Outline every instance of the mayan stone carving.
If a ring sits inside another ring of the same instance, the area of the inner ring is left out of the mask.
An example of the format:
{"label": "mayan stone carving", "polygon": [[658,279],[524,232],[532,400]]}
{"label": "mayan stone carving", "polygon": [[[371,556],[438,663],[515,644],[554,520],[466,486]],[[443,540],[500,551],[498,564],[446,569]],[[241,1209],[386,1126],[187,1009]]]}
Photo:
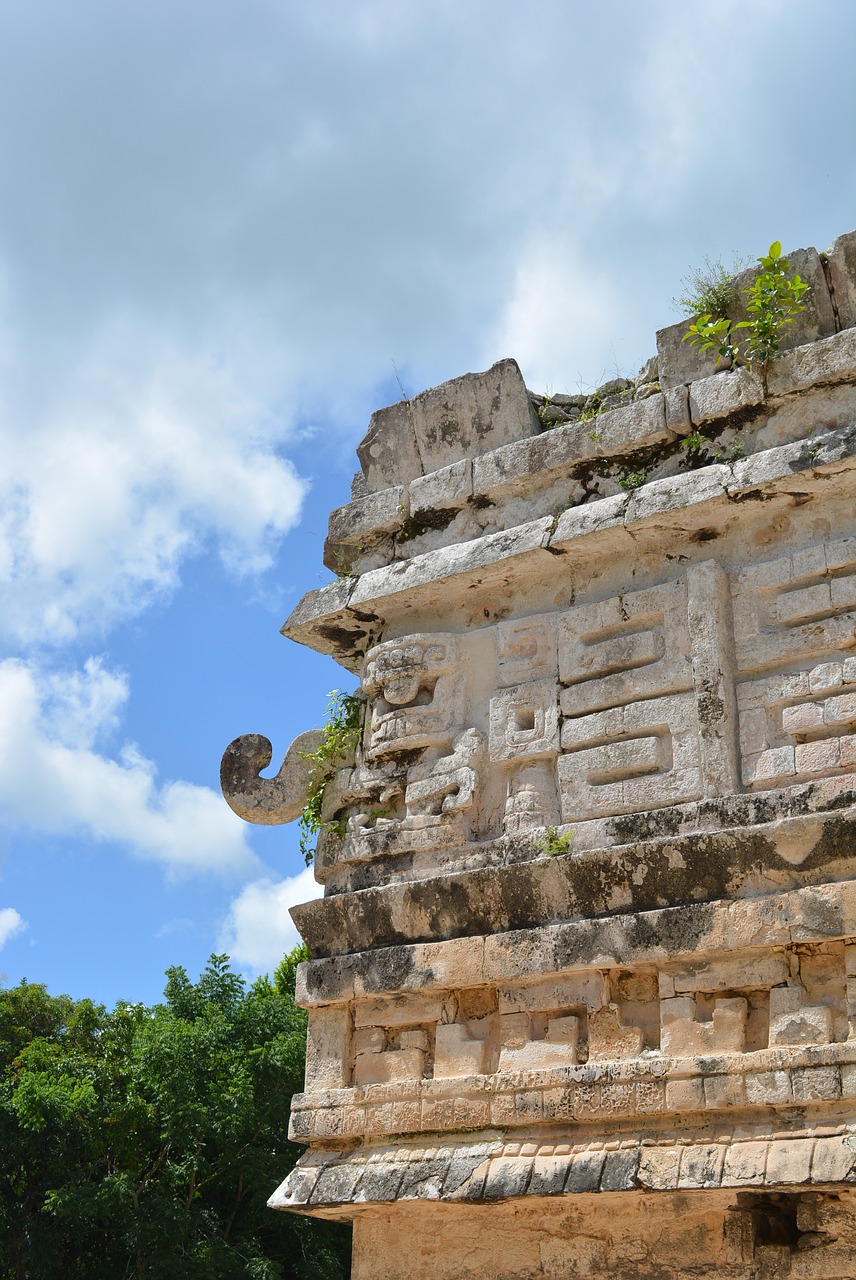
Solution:
{"label": "mayan stone carving", "polygon": [[[825,254],[798,250],[799,272],[811,281],[810,305],[763,384],[750,369],[716,372],[669,327],[637,379],[610,384],[594,431],[571,397],[533,397],[511,359],[374,414],[349,504],[332,514],[325,558],[341,579],[304,597],[282,630],[356,673],[365,702],[361,743],[326,784],[315,871],[325,896],[292,912],[313,958],[299,971],[298,997],[309,1013],[305,1092],[294,1102],[291,1136],[308,1150],[271,1199],[272,1207],[353,1221],[355,1280],[572,1277],[853,1280],[856,1263],[856,333],[856,232]],[[222,780],[230,804],[251,822],[294,819],[308,783],[297,740],[275,780],[257,777],[271,756],[268,741],[252,734],[229,747]]]}

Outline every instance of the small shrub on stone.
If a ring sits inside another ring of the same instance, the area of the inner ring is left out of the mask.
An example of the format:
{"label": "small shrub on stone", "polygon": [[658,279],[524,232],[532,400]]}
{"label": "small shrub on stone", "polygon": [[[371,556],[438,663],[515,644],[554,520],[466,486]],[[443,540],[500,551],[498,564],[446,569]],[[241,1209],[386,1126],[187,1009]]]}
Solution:
{"label": "small shrub on stone", "polygon": [[326,786],[339,765],[351,755],[358,745],[362,730],[365,699],[358,693],[351,694],[334,689],[329,695],[326,722],[323,729],[324,737],[315,752],[305,755],[313,764],[307,801],[299,820],[299,848],[307,865],[312,864],[317,836],[323,831],[331,831],[341,836],[345,834],[342,823],[322,821],[322,807]]}

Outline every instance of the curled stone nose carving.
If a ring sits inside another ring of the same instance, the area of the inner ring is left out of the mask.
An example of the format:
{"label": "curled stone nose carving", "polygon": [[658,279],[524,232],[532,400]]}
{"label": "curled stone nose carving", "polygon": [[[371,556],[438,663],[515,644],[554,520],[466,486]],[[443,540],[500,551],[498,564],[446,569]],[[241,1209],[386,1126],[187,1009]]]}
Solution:
{"label": "curled stone nose carving", "polygon": [[270,741],[261,734],[243,735],[232,741],[226,749],[221,760],[220,779],[222,792],[231,809],[244,820],[261,825],[276,825],[291,822],[299,816],[307,801],[313,764],[309,758],[317,749],[323,737],[323,730],[306,731],[297,737],[288,748],[278,773],[274,778],[263,778],[258,775],[271,763],[272,749]]}

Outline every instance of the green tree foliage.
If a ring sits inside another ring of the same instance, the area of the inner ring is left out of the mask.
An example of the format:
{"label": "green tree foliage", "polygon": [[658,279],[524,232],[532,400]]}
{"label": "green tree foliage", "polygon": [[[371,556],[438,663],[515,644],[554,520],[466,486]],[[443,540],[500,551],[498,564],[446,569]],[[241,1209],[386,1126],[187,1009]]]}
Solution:
{"label": "green tree foliage", "polygon": [[267,1210],[266,1199],[296,1161],[300,1149],[286,1141],[291,1096],[303,1086],[305,1015],[293,1001],[294,970],[301,954],[285,958],[273,982],[263,977],[249,987],[229,967],[227,956],[213,956],[196,984],[181,967],[168,970],[164,1003],[153,1007],[120,1003],[112,1013],[90,1001],[50,996],[43,985],[26,982],[0,993],[0,1277],[4,1280],[210,1280],[212,1276],[261,1280],[335,1280],[348,1274],[348,1233],[335,1225]]}

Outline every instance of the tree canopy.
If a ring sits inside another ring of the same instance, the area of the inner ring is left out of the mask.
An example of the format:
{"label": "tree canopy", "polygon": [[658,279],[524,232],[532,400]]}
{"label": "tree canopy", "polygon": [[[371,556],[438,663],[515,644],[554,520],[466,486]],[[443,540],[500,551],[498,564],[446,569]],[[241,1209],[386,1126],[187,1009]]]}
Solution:
{"label": "tree canopy", "polygon": [[287,956],[272,980],[263,977],[250,986],[230,969],[227,956],[213,956],[195,984],[180,966],[169,970],[162,1005],[120,1003],[112,1012],[87,1000],[50,995],[42,984],[26,982],[0,992],[0,1275],[5,1280],[106,1280],[210,1280],[211,1276],[260,1280],[335,1280],[348,1275],[348,1237],[340,1226],[267,1210],[266,1200],[301,1151],[286,1140],[291,1096],[302,1088],[306,1016],[294,1003],[294,972],[300,951]]}

